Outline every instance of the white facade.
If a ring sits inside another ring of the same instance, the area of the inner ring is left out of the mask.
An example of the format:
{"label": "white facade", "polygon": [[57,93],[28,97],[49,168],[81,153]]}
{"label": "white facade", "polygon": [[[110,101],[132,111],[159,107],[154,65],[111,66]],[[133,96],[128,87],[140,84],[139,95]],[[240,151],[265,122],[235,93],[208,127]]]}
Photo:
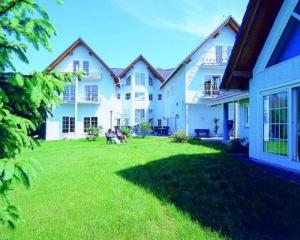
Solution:
{"label": "white facade", "polygon": [[74,78],[74,82],[66,87],[65,93],[62,97],[62,104],[54,109],[52,117],[48,118],[46,122],[46,140],[52,140],[70,138],[81,138],[86,136],[88,126],[102,126],[105,132],[110,128],[126,126],[134,127],[143,121],[150,121],[153,126],[169,126],[171,134],[177,131],[184,131],[192,137],[195,129],[209,129],[213,134],[214,124],[214,118],[220,119],[218,135],[222,135],[222,111],[221,107],[217,109],[206,106],[219,94],[219,85],[233,45],[238,26],[230,17],[217,29],[188,58],[186,62],[173,73],[171,78],[167,79],[173,70],[164,71],[155,69],[141,55],[125,69],[110,69],[89,46],[80,39],[72,45],[50,65],[51,71],[70,72],[81,70],[88,72],[88,76],[80,80]]}
{"label": "white facade", "polygon": [[[250,132],[249,136],[250,140],[250,157],[267,162],[271,164],[290,169],[300,171],[298,139],[297,130],[299,131],[299,97],[297,100],[298,90],[300,86],[300,55],[269,67],[267,65],[270,58],[289,20],[298,1],[296,0],[285,1],[278,15],[253,71],[253,77],[250,81],[249,91],[250,95]],[[264,98],[275,93],[282,93],[286,94],[288,111],[287,122],[287,154],[281,155],[267,152],[264,146],[268,136],[264,135],[264,127],[266,127],[264,119]]]}
{"label": "white facade", "polygon": [[[219,130],[217,135],[222,135],[222,106],[212,108],[207,105],[219,95],[219,86],[236,36],[236,32],[229,25],[224,25],[222,28],[218,29],[217,33],[208,40],[197,49],[179,66],[177,71],[162,87],[164,99],[164,115],[165,123],[170,127],[172,132],[179,131],[184,131],[190,136],[195,136],[195,129],[209,129],[212,135],[214,135],[214,118],[219,119]],[[229,118],[233,121],[233,107],[231,104]]]}

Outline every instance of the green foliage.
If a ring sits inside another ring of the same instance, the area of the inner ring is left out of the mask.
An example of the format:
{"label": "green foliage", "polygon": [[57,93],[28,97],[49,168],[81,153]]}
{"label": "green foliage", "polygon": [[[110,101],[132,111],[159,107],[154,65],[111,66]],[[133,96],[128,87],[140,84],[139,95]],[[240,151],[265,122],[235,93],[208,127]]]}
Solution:
{"label": "green foliage", "polygon": [[185,132],[177,131],[179,132],[174,133],[172,136],[174,142],[179,143],[184,143],[188,142],[189,138]]}
{"label": "green foliage", "polygon": [[146,134],[151,133],[152,133],[152,127],[151,123],[147,122],[141,122],[139,126],[140,130],[140,131],[144,138],[146,135]]}
{"label": "green foliage", "polygon": [[5,201],[0,201],[0,222],[8,226],[15,227],[15,222],[19,217],[17,209],[9,200],[8,195],[11,191],[13,182],[17,181],[27,187],[31,186],[32,176],[34,169],[28,161],[24,162],[14,162],[17,156],[24,147],[28,147],[32,148],[38,144],[37,140],[31,136],[32,134],[46,118],[51,112],[53,107],[60,102],[59,95],[63,92],[65,82],[72,81],[73,77],[71,73],[67,74],[60,73],[47,70],[43,72],[32,72],[26,75],[17,71],[13,61],[17,58],[25,63],[29,63],[27,56],[28,44],[30,44],[36,49],[44,48],[51,51],[50,40],[51,36],[55,35],[56,31],[50,22],[47,14],[43,8],[37,4],[35,0],[5,0],[0,2],[0,170],[2,169],[0,176],[1,199],[5,199]]}
{"label": "green foliage", "polygon": [[15,228],[16,222],[20,217],[19,211],[16,206],[10,203],[10,201],[8,197],[8,193],[13,190],[13,185],[16,183],[20,183],[27,188],[31,186],[33,178],[35,177],[37,171],[41,170],[39,163],[33,160],[21,160],[23,161],[8,159],[1,159],[0,162],[0,222],[8,227]]}
{"label": "green foliage", "polygon": [[96,141],[96,140],[102,132],[103,128],[102,126],[96,127],[90,126],[88,129],[87,139],[91,141]]}
{"label": "green foliage", "polygon": [[122,126],[121,131],[127,138],[130,138],[132,134],[130,128],[128,127],[123,127]]}

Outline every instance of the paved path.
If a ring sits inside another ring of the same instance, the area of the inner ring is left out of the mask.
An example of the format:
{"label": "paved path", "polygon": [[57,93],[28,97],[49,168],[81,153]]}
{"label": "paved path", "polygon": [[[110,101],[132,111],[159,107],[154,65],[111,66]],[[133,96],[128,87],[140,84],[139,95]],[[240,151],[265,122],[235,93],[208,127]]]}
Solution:
{"label": "paved path", "polygon": [[298,184],[300,187],[300,172],[295,172],[277,167],[264,163],[263,163],[258,160],[249,158],[248,156],[242,155],[229,155],[232,157],[241,161],[243,161],[256,166],[278,177],[286,179],[291,182]]}

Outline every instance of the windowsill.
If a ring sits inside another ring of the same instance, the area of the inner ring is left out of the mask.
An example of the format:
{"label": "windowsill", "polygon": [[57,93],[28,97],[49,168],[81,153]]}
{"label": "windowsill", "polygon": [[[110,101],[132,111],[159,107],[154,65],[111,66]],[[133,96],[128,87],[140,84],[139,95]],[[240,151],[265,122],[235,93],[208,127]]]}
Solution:
{"label": "windowsill", "polygon": [[244,126],[242,127],[246,128],[250,128],[250,125],[248,124],[244,124]]}

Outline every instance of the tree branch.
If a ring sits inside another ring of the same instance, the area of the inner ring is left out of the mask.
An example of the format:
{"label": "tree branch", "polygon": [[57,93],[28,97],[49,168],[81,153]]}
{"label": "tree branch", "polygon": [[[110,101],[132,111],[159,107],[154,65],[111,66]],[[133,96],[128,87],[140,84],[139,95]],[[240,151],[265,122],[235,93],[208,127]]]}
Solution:
{"label": "tree branch", "polygon": [[0,17],[3,15],[18,4],[24,2],[26,2],[26,0],[15,0],[11,1],[6,7],[0,9]]}

